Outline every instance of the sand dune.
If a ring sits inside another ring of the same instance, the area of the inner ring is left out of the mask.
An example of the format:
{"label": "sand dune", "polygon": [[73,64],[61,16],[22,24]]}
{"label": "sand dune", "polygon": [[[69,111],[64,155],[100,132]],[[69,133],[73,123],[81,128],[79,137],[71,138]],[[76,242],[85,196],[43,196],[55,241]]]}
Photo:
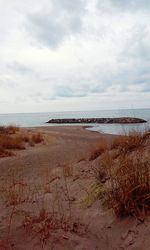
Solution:
{"label": "sand dune", "polygon": [[150,226],[149,217],[139,220],[133,218],[117,219],[110,209],[103,209],[101,199],[92,200],[91,190],[95,189],[95,179],[92,169],[96,164],[99,164],[100,158],[98,157],[94,160],[89,160],[92,152],[105,140],[110,143],[114,137],[110,135],[104,135],[88,131],[81,127],[42,127],[32,129],[32,131],[37,131],[43,134],[45,139],[42,143],[33,147],[29,147],[25,150],[21,151],[16,151],[16,156],[4,158],[0,159],[0,165],[1,177],[0,186],[1,197],[0,208],[1,213],[0,242],[0,250],[9,249],[26,250],[55,249],[74,250],[76,249],[99,250],[120,249],[145,250],[149,249],[150,244],[149,235]]}

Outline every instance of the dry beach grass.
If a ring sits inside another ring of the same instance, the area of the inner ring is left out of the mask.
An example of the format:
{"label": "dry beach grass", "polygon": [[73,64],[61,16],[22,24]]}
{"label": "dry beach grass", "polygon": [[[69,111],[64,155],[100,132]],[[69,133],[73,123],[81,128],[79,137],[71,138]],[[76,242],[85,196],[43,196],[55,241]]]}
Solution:
{"label": "dry beach grass", "polygon": [[[147,132],[141,133],[133,132],[127,135],[115,137],[109,145],[105,143],[101,146],[99,150],[100,154],[99,155],[103,154],[100,164],[96,170],[96,178],[100,184],[104,181],[104,183],[107,179],[107,184],[105,190],[104,189],[105,195],[104,199],[106,203],[113,208],[114,211],[117,216],[122,217],[127,215],[131,215],[138,216],[142,210],[145,214],[150,208],[150,158],[148,153],[149,151],[150,134],[148,130]],[[98,156],[98,150],[97,148],[96,153]],[[93,154],[95,157],[95,152]]]}
{"label": "dry beach grass", "polygon": [[43,138],[41,134],[39,133],[33,133],[32,135],[29,133],[27,131],[25,135],[24,132],[17,127],[15,126],[10,126],[4,127],[6,126],[1,126],[0,129],[0,157],[12,156],[14,154],[13,150],[21,150],[25,149],[27,143],[28,144],[31,146],[34,146],[34,144],[41,143],[43,140]]}

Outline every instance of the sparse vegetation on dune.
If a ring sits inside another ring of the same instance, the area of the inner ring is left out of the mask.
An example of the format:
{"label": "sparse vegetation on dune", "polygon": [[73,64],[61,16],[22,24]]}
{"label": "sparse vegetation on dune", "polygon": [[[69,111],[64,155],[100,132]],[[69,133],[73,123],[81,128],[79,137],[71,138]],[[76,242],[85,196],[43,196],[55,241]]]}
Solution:
{"label": "sparse vegetation on dune", "polygon": [[12,125],[8,125],[10,126],[0,126],[0,134],[16,134],[17,131],[19,131],[19,127]]}
{"label": "sparse vegetation on dune", "polygon": [[133,132],[128,135],[115,137],[111,144],[106,147],[105,143],[104,145],[105,150],[101,151],[102,145],[100,148],[100,160],[99,167],[94,168],[95,175],[98,182],[100,186],[104,183],[103,194],[103,198],[107,206],[112,208],[117,216],[122,217],[120,216],[131,215],[138,216],[142,210],[146,213],[150,208],[150,159],[148,155],[150,142],[150,135],[149,131],[145,131],[147,132],[141,133]]}
{"label": "sparse vegetation on dune", "polygon": [[37,215],[29,214],[31,213],[26,214],[24,219],[23,224],[22,224],[28,236],[29,234],[32,240],[32,238],[34,238],[38,239],[38,244],[40,244],[43,250],[44,248],[44,246],[48,243],[51,238],[51,236],[59,230],[69,231],[71,227],[71,223],[67,217],[63,214],[61,214],[55,211],[51,212],[49,212],[44,208],[40,208],[40,209]]}
{"label": "sparse vegetation on dune", "polygon": [[135,131],[128,134],[129,135],[120,136],[116,137],[113,141],[110,148],[113,149],[118,149],[121,154],[123,153],[124,154],[130,153],[135,150],[145,147],[145,145],[147,140],[150,136],[150,132],[148,131],[147,131],[143,133],[137,132]]}
{"label": "sparse vegetation on dune", "polygon": [[44,140],[42,135],[39,133],[33,133],[31,134],[26,132],[25,136],[24,133],[25,132],[20,131],[22,130],[15,126],[0,126],[0,157],[5,157],[14,155],[13,149],[14,150],[22,150],[26,148],[26,144],[33,146],[36,144],[40,143]]}
{"label": "sparse vegetation on dune", "polygon": [[[95,150],[93,150],[90,156],[89,160],[94,160],[100,156],[104,153],[108,152],[113,151],[113,155],[115,155],[114,151],[118,151],[119,154],[127,154],[133,152],[133,151],[141,148],[141,149],[145,147],[147,142],[150,137],[150,131],[148,130],[144,132],[137,132],[135,131],[131,132],[128,134],[116,136],[113,138],[111,142],[105,139],[102,139],[100,143]],[[119,155],[117,154],[116,154],[117,156]]]}
{"label": "sparse vegetation on dune", "polygon": [[114,162],[114,165],[109,167],[108,170],[109,179],[108,186],[108,192],[106,192],[106,199],[108,203],[113,209],[116,215],[120,217],[124,216],[129,215],[139,216],[141,211],[145,213],[150,209],[150,159],[145,157],[141,151],[135,151],[133,156],[126,155],[125,157],[123,156],[120,157],[117,162]]}
{"label": "sparse vegetation on dune", "polygon": [[[62,182],[60,187],[58,180],[59,180],[57,174],[55,177],[46,171],[42,174],[46,175],[46,179],[40,176],[40,181],[42,181],[42,185],[38,182],[33,182],[26,180],[22,177],[22,172],[20,168],[16,171],[11,173],[11,176],[9,177],[9,181],[0,183],[1,184],[0,189],[1,202],[5,205],[5,208],[7,216],[5,218],[8,222],[6,227],[5,236],[4,238],[0,236],[0,247],[2,243],[7,246],[11,246],[10,242],[11,242],[12,233],[16,226],[15,217],[19,226],[19,230],[22,230],[30,247],[36,241],[39,249],[44,249],[47,244],[52,244],[53,242],[52,238],[56,233],[60,231],[65,232],[73,230],[74,222],[73,218],[71,214],[70,201],[68,190],[67,181],[63,171],[59,173],[61,173]],[[45,187],[47,184],[48,181],[49,186],[53,191],[53,195],[48,195],[49,191],[45,193]],[[48,204],[46,197],[49,197]],[[57,182],[54,185],[53,182]]]}
{"label": "sparse vegetation on dune", "polygon": [[31,141],[36,144],[41,143],[43,140],[43,135],[42,137],[41,133],[35,133],[37,134],[33,134],[31,138]]}
{"label": "sparse vegetation on dune", "polygon": [[21,136],[15,136],[11,137],[13,136],[2,134],[4,135],[0,135],[0,143],[2,148],[7,150],[16,149],[25,149],[25,147],[23,139]]}

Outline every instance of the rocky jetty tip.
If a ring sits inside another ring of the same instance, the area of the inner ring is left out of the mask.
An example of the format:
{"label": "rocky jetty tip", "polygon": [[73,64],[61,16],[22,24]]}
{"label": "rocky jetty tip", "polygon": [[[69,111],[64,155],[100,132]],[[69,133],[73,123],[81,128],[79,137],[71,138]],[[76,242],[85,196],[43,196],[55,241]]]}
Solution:
{"label": "rocky jetty tip", "polygon": [[93,123],[104,124],[131,124],[144,123],[148,122],[145,120],[140,118],[130,117],[120,117],[116,118],[76,118],[78,119],[73,118],[57,119],[52,119],[47,122],[47,123],[56,124],[89,124]]}

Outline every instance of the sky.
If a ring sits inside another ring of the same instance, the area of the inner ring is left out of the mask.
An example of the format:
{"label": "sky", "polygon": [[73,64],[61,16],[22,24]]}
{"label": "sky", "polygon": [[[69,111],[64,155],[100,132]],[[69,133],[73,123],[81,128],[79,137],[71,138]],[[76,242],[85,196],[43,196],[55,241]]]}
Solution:
{"label": "sky", "polygon": [[150,0],[57,0],[28,0],[24,1],[16,0],[0,0],[0,113],[64,111],[89,110],[132,108],[150,108]]}

